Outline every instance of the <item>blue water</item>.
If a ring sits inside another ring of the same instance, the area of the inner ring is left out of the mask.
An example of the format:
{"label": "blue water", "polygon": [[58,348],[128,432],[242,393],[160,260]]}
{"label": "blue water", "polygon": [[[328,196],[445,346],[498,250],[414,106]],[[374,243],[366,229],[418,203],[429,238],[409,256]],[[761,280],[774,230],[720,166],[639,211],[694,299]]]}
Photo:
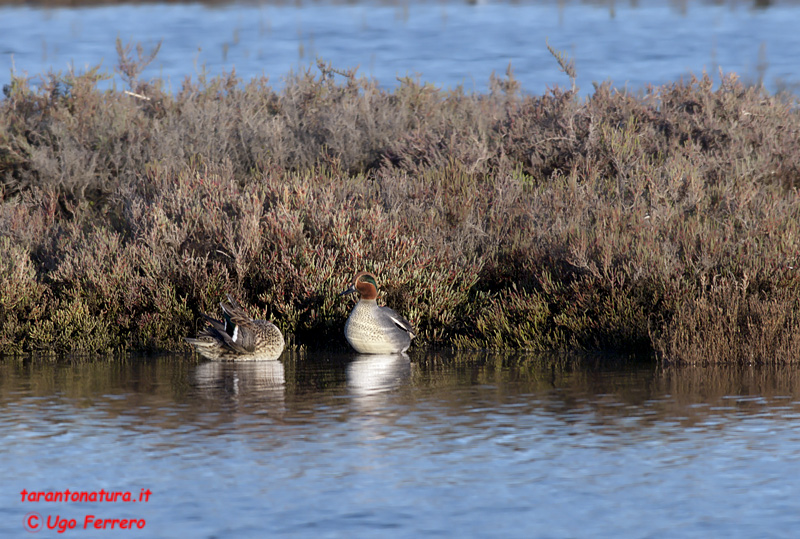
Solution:
{"label": "blue water", "polygon": [[[534,537],[795,537],[800,525],[800,370],[776,367],[660,369],[656,366],[618,365],[606,368],[550,358],[535,360],[521,356],[421,354],[409,358],[311,354],[301,360],[285,355],[283,362],[237,365],[194,362],[184,357],[109,362],[101,359],[59,364],[0,362],[0,452],[4,460],[0,481],[0,536],[25,536],[23,523],[29,513],[75,519],[80,529],[86,517],[145,519],[143,532],[74,529],[65,533],[83,537],[128,533],[151,537],[417,537],[421,536]],[[150,501],[134,503],[22,503],[20,491],[64,491],[152,491]]]}
{"label": "blue water", "polygon": [[396,86],[398,77],[413,76],[449,89],[460,85],[470,91],[486,91],[492,72],[503,76],[509,63],[526,92],[541,93],[554,86],[569,87],[569,81],[547,50],[546,42],[574,57],[582,93],[592,93],[592,82],[612,81],[615,86],[639,89],[645,85],[668,83],[705,70],[717,77],[719,68],[755,83],[761,76],[768,89],[773,91],[800,82],[800,42],[797,38],[798,4],[778,2],[762,10],[736,1],[718,3],[692,2],[674,4],[652,0],[642,2],[597,4],[552,1],[399,3],[394,5],[365,2],[338,5],[322,2],[282,5],[232,5],[213,7],[198,5],[129,5],[83,8],[42,9],[27,7],[0,7],[0,84],[8,83],[12,69],[19,74],[37,75],[50,70],[81,70],[100,64],[110,73],[116,65],[115,38],[142,43],[146,50],[163,40],[158,58],[145,73],[145,78],[164,77],[175,92],[187,76],[196,79],[204,69],[210,76],[233,70],[244,79],[265,75],[279,88],[288,72],[313,65],[318,56],[341,69],[358,67],[360,74],[376,78],[384,87]]}

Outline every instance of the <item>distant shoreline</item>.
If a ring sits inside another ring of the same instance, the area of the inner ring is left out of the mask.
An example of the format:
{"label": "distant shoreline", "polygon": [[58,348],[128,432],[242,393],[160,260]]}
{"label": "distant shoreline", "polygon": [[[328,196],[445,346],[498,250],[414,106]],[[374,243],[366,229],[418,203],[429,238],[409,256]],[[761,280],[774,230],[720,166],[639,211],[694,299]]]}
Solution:
{"label": "distant shoreline", "polygon": [[[249,5],[298,6],[320,4],[339,4],[346,5],[353,4],[354,0],[311,0],[307,2],[300,0],[35,0],[31,1],[21,0],[0,0],[0,7],[11,6],[49,8],[73,8],[97,6],[129,4],[133,5],[162,4],[183,4],[228,5],[236,4]],[[428,0],[356,0],[355,3],[374,4],[384,6],[397,6],[432,3],[441,4],[481,4],[482,0],[436,0],[432,2]],[[749,7],[755,9],[767,9],[774,6],[800,5],[800,0],[751,0],[744,4],[734,0],[729,0],[723,3],[741,7]],[[594,0],[584,6],[595,8],[599,7],[612,9],[619,7],[619,3],[612,0]],[[568,5],[579,2],[552,0],[523,0],[519,3]],[[658,4],[675,5],[670,0],[649,0],[646,4]],[[695,0],[696,3],[720,5],[720,1],[712,0]],[[511,0],[494,0],[488,3],[511,3]],[[627,7],[637,8],[637,4],[631,4]],[[687,6],[695,2],[688,1]]]}

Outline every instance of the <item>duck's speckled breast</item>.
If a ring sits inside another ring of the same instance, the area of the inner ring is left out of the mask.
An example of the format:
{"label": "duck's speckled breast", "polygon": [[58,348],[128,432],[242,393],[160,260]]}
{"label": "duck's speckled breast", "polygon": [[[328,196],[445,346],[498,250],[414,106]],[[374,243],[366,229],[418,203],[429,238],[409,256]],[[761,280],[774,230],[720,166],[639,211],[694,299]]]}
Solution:
{"label": "duck's speckled breast", "polygon": [[350,345],[359,353],[372,354],[392,354],[402,352],[410,346],[410,338],[407,333],[401,330],[389,319],[382,314],[375,300],[365,300],[361,299],[354,307],[345,326],[345,336]]}

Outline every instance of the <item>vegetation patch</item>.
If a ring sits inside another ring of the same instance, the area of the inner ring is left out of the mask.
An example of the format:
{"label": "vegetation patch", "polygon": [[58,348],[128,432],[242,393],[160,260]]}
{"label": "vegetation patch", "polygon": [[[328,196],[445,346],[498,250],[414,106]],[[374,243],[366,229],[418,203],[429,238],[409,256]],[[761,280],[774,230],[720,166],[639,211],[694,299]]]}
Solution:
{"label": "vegetation patch", "polygon": [[[416,347],[630,350],[654,354],[668,362],[782,363],[799,361],[798,258],[800,235],[800,114],[795,98],[771,94],[727,76],[717,88],[708,77],[651,88],[636,96],[600,84],[588,98],[557,88],[541,96],[522,93],[511,72],[492,79],[488,94],[447,91],[407,78],[393,89],[329,66],[289,75],[278,92],[264,79],[240,80],[233,74],[187,81],[175,95],[164,92],[162,80],[140,81],[138,75],[151,56],[120,45],[119,71],[128,88],[102,90],[100,71],[44,75],[40,85],[15,77],[0,105],[0,354],[175,350],[202,325],[201,312],[215,313],[228,292],[257,315],[275,320],[291,346],[344,347],[343,326],[352,302],[338,297],[358,270],[377,274],[383,299],[420,329]],[[571,66],[559,55],[574,83]]]}

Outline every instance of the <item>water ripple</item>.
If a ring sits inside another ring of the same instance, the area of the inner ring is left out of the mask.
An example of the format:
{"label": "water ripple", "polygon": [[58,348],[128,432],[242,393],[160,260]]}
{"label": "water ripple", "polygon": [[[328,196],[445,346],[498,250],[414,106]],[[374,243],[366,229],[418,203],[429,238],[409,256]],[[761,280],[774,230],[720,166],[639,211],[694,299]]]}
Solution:
{"label": "water ripple", "polygon": [[[786,370],[695,372],[689,369],[663,372],[650,368],[556,373],[520,362],[440,360],[435,368],[423,359],[360,364],[355,360],[288,362],[277,378],[263,369],[203,364],[194,367],[177,358],[135,364],[111,375],[99,362],[68,366],[0,364],[0,419],[5,429],[0,444],[7,470],[0,482],[8,494],[27,489],[151,489],[157,502],[136,507],[153,535],[261,536],[265,533],[307,536],[458,534],[496,536],[673,536],[744,536],[766,527],[788,537],[796,527],[797,476],[800,469],[800,377]],[[19,535],[16,524],[32,505],[6,503],[0,533]],[[73,505],[35,508],[79,515],[88,511],[119,512],[120,508]],[[128,382],[143,377],[155,382],[142,387]],[[318,379],[335,380],[321,389],[315,386]]]}

